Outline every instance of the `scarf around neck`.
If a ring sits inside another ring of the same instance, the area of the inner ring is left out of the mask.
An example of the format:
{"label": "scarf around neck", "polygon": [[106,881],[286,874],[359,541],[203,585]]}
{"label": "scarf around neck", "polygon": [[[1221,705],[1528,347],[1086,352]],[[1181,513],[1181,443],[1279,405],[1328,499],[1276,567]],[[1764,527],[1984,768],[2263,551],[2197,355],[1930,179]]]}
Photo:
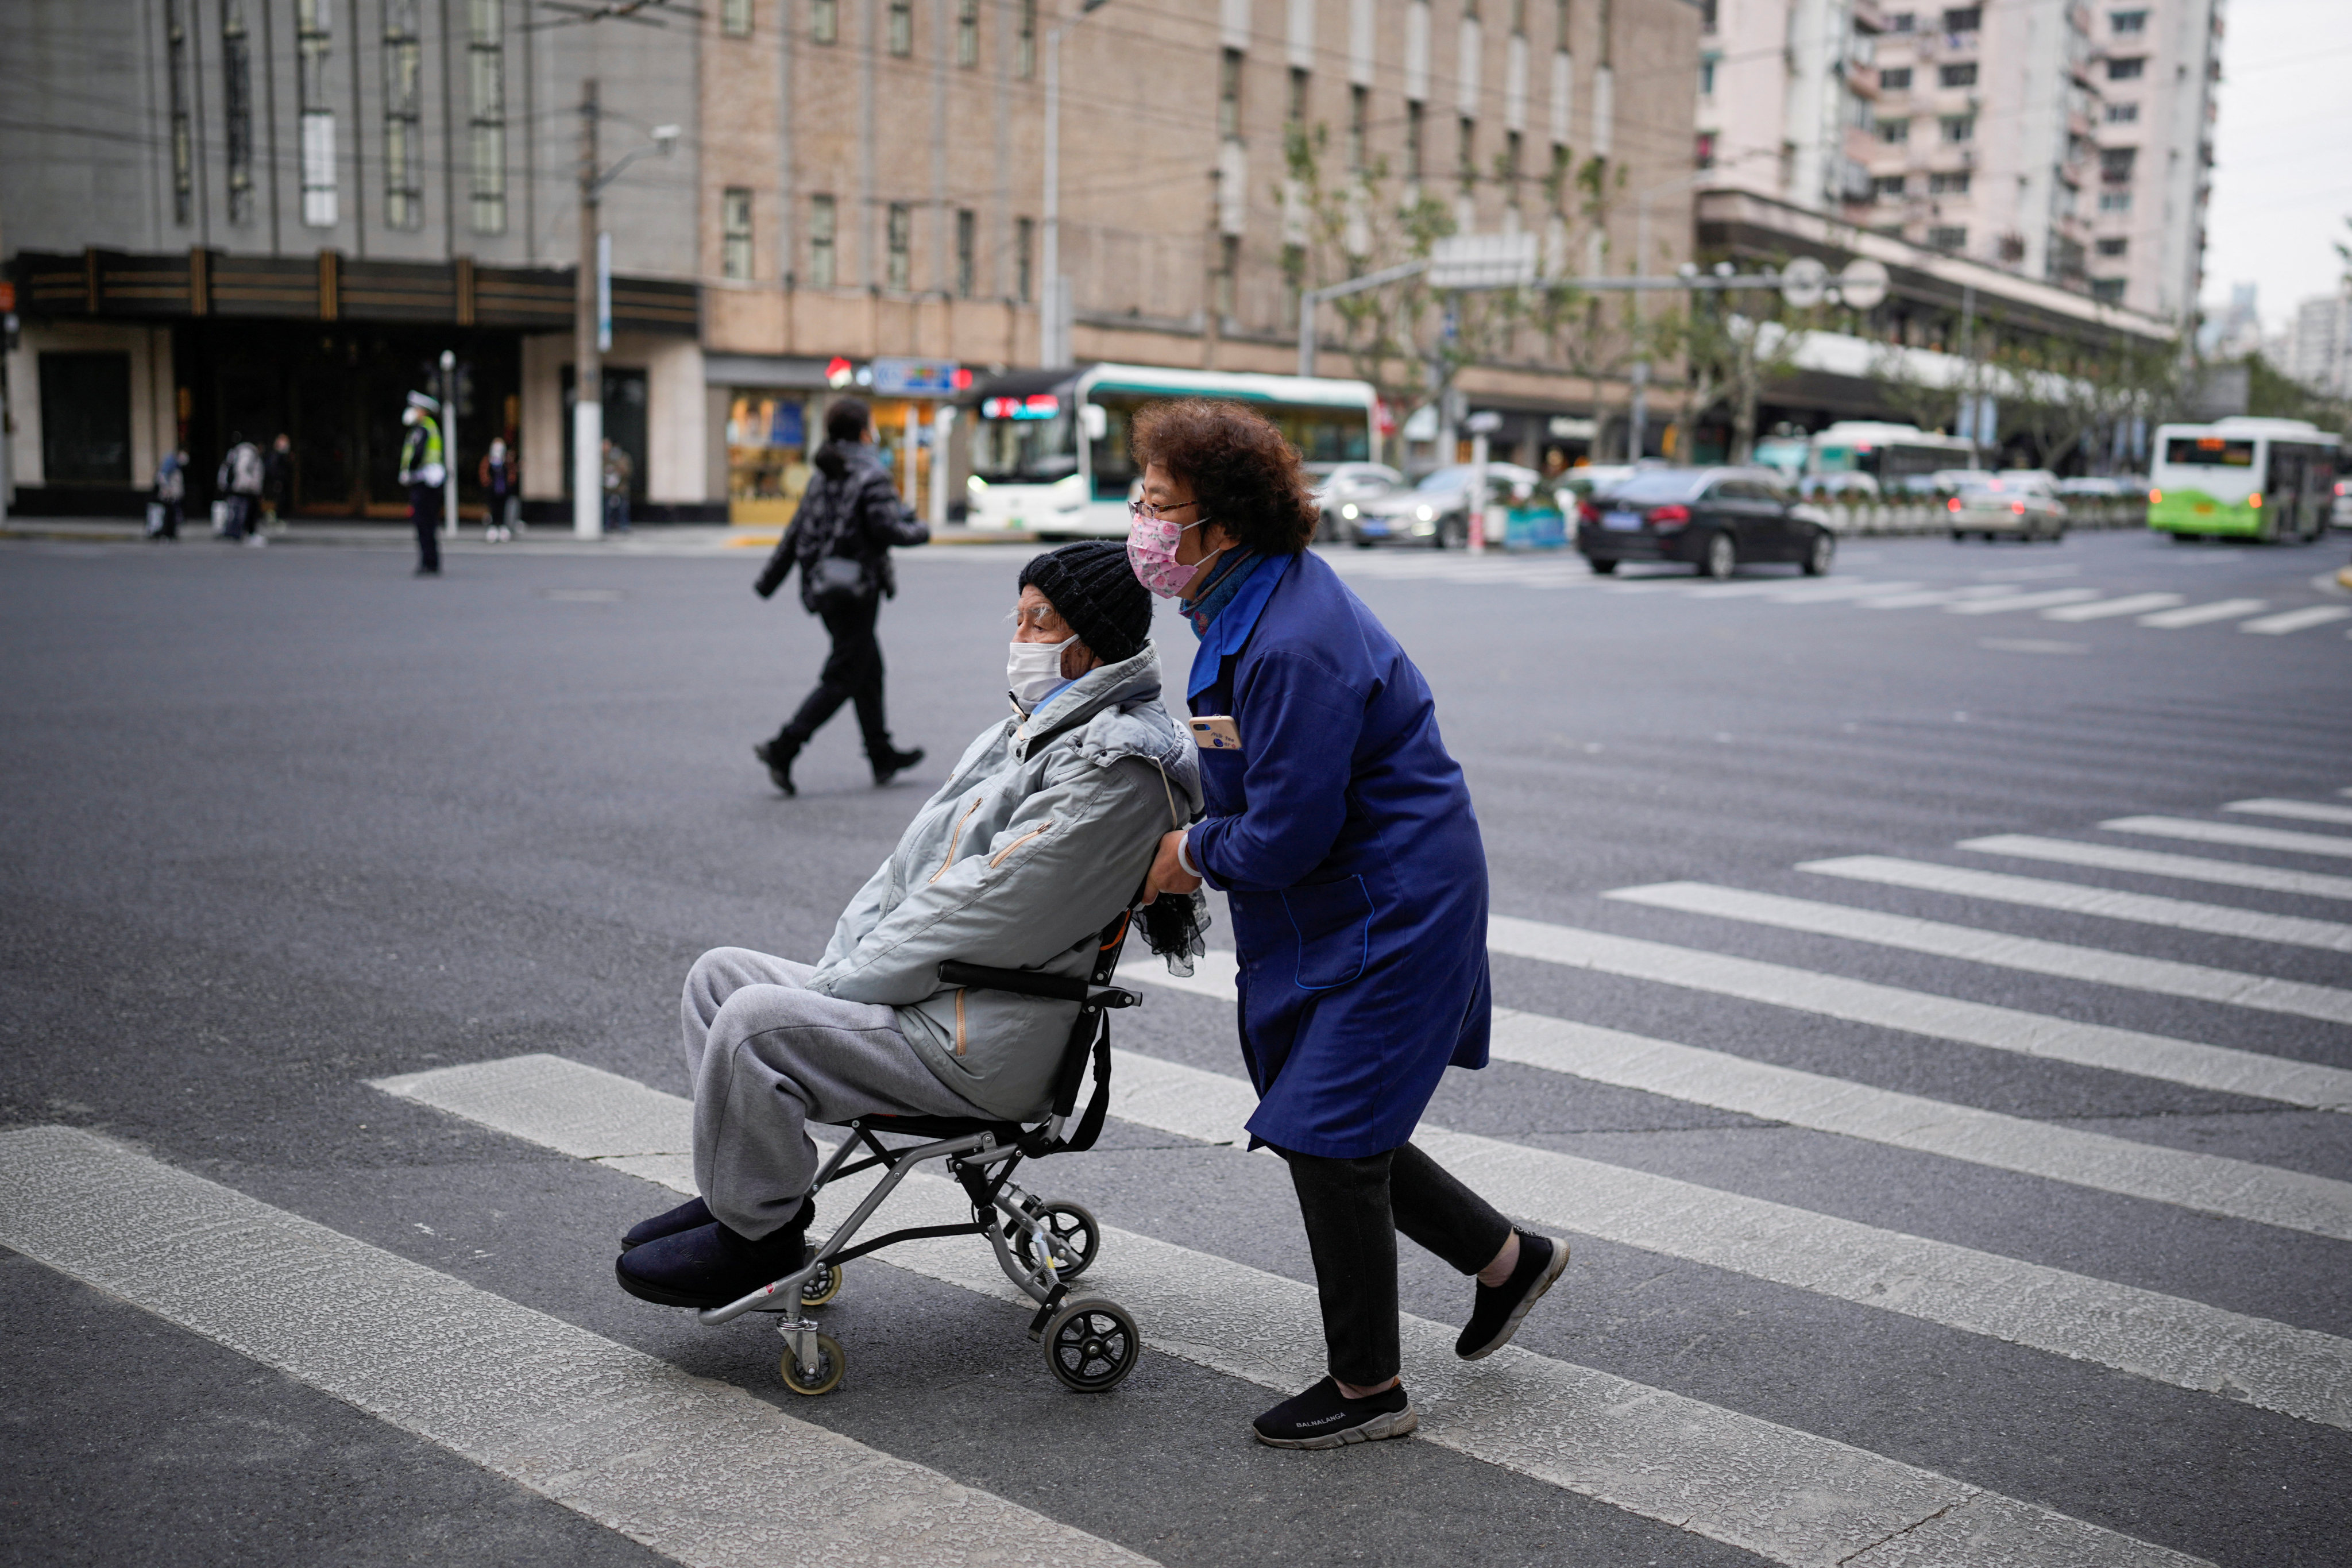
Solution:
{"label": "scarf around neck", "polygon": [[1181,600],[1178,608],[1190,623],[1197,637],[1203,637],[1219,614],[1233,598],[1264,558],[1260,552],[1235,546],[1229,560],[1218,567],[1197,597]]}

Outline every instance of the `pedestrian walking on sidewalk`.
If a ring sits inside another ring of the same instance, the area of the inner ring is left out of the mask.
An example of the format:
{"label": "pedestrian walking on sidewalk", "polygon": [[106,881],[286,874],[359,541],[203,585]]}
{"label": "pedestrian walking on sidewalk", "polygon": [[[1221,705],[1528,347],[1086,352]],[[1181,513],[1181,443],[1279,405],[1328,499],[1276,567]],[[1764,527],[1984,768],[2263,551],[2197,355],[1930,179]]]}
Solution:
{"label": "pedestrian walking on sidewalk", "polygon": [[216,473],[216,490],[228,505],[223,534],[227,539],[257,546],[266,543],[266,537],[260,533],[258,506],[267,478],[261,452],[239,432],[232,432],[230,447]]}
{"label": "pedestrian walking on sidewalk", "polygon": [[512,453],[502,437],[494,437],[479,464],[478,479],[487,500],[486,540],[501,542],[511,539],[518,495],[519,467]]}
{"label": "pedestrian walking on sidewalk", "polygon": [[1400,1230],[1478,1284],[1455,1353],[1477,1361],[1502,1346],[1566,1266],[1566,1244],[1522,1231],[1409,1142],[1446,1067],[1485,1067],[1492,1014],[1486,951],[1487,874],[1481,837],[1462,770],[1443,746],[1429,686],[1395,640],[1307,545],[1318,520],[1296,454],[1273,425],[1238,405],[1192,399],[1151,405],[1135,416],[1129,445],[1145,475],[1128,543],[1132,570],[1153,593],[1176,599],[1201,642],[1186,684],[1207,802],[1200,821],[1162,837],[1147,891],[1189,895],[1205,882],[1226,892],[1239,955],[1241,1047],[1260,1101],[1247,1130],[1286,1160],[1297,1195],[1318,1283],[1329,1376],[1253,1422],[1258,1440],[1283,1448],[1322,1448],[1402,1436],[1418,1426],[1401,1373],[1396,1234]]}
{"label": "pedestrian walking on sidewalk", "polygon": [[267,525],[272,529],[277,528],[289,506],[294,468],[294,461],[289,435],[280,432],[264,457],[264,487],[262,492],[262,504]]}
{"label": "pedestrian walking on sidewalk", "polygon": [[416,576],[437,575],[441,568],[437,537],[442,515],[442,489],[446,475],[441,430],[435,416],[440,405],[425,394],[411,392],[402,418],[406,429],[400,459],[399,481],[407,488],[419,555]]}
{"label": "pedestrian walking on sidewalk", "polygon": [[166,454],[159,464],[154,489],[154,505],[152,510],[147,536],[151,540],[177,542],[184,515],[188,456],[184,450],[175,450]]}
{"label": "pedestrian walking on sidewalk", "polygon": [[789,796],[796,793],[790,771],[799,751],[845,701],[853,703],[875,782],[878,785],[923,760],[923,750],[897,751],[885,722],[883,659],[875,631],[879,602],[897,594],[890,548],[928,543],[929,531],[901,501],[873,446],[870,410],[859,398],[842,398],[826,414],[826,441],[813,459],[816,471],[786,531],[754,584],[761,598],[771,597],[797,564],[801,572],[800,597],[805,610],[822,618],[832,642],[815,689],[773,738],[752,748],[777,787]]}
{"label": "pedestrian walking on sidewalk", "polygon": [[608,438],[603,442],[602,482],[606,531],[626,535],[631,531],[630,501],[634,470],[633,461],[626,451]]}

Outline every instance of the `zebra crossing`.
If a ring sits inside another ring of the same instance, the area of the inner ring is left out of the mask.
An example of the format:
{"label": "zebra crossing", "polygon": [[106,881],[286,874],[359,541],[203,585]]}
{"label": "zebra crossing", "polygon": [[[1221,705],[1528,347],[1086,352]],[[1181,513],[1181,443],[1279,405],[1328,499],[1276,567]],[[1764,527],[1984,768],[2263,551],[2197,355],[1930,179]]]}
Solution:
{"label": "zebra crossing", "polygon": [[1610,595],[1672,595],[1696,600],[1749,599],[1787,605],[1837,605],[1882,611],[1933,609],[1966,618],[2021,616],[2069,626],[2116,620],[2166,632],[2233,623],[2249,635],[2282,637],[2352,621],[2352,606],[2326,604],[2278,607],[2268,598],[2237,595],[2201,599],[2173,591],[2134,590],[2116,593],[2087,586],[2030,586],[2019,580],[1949,585],[1910,580],[1840,577],[1828,581],[1783,575],[1717,584],[1679,574],[1642,577],[1598,576],[1575,554],[1540,557],[1341,551],[1325,556],[1344,575],[1370,581],[1433,582],[1475,586],[1512,586],[1539,591],[1589,591]]}

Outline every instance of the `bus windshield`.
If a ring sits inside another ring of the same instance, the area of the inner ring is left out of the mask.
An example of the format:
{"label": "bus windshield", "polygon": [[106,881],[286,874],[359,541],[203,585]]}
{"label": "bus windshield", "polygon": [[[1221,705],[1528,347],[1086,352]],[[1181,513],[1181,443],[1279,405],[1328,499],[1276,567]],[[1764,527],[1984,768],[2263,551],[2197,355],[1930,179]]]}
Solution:
{"label": "bus windshield", "polygon": [[2174,437],[2166,442],[2164,461],[2171,465],[2251,468],[2255,458],[2255,442],[2243,439],[2226,439],[2216,437]]}
{"label": "bus windshield", "polygon": [[[987,484],[1038,484],[1054,482],[1076,471],[1078,460],[1073,438],[1073,411],[1066,401],[1049,413],[1024,406],[1016,417],[983,416],[975,421],[972,437],[972,473]],[[1042,400],[1031,397],[1025,403],[1035,405]]]}

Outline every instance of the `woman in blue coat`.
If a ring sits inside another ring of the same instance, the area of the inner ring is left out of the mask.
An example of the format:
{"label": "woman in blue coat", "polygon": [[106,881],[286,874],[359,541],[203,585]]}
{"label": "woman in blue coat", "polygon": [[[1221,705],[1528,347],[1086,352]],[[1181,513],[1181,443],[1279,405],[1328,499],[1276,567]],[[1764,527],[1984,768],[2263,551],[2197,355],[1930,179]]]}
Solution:
{"label": "woman in blue coat", "polygon": [[1260,1440],[1283,1447],[1327,1447],[1406,1434],[1418,1425],[1400,1374],[1395,1233],[1398,1229],[1479,1282],[1456,1353],[1476,1360],[1501,1347],[1567,1263],[1565,1244],[1519,1231],[1408,1141],[1446,1066],[1484,1067],[1492,1013],[1486,945],[1487,884],[1481,837],[1462,773],[1443,745],[1427,682],[1376,618],[1306,546],[1318,519],[1296,454],[1270,423],[1237,405],[1190,399],[1149,407],[1135,417],[1129,441],[1146,473],[1129,539],[1129,556],[1147,588],[1179,600],[1201,643],[1186,686],[1206,797],[1202,820],[1162,839],[1150,891],[1188,894],[1204,882],[1226,893],[1238,949],[1241,1045],[1261,1101],[1247,1128],[1288,1163],[1316,1268],[1331,1375],[1253,1423]]}

